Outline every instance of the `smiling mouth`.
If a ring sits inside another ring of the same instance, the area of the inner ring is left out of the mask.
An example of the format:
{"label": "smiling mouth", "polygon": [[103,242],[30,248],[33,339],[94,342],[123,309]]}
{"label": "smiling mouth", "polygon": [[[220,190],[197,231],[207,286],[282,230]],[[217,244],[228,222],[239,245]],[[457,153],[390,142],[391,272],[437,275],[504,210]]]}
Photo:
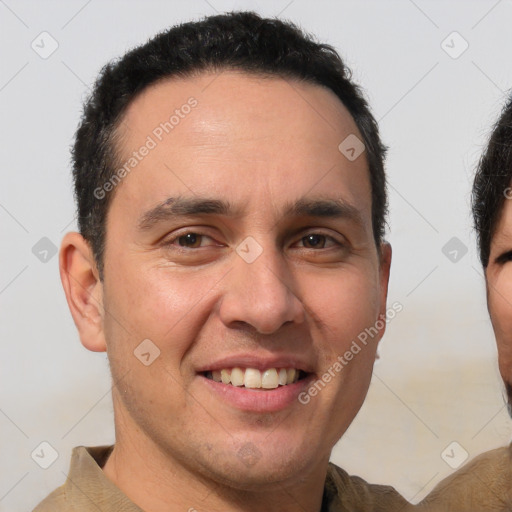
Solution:
{"label": "smiling mouth", "polygon": [[307,373],[301,370],[294,368],[270,368],[262,371],[252,368],[245,368],[236,367],[232,368],[203,372],[203,375],[208,379],[220,383],[237,387],[243,387],[251,389],[274,389],[292,384],[307,377]]}

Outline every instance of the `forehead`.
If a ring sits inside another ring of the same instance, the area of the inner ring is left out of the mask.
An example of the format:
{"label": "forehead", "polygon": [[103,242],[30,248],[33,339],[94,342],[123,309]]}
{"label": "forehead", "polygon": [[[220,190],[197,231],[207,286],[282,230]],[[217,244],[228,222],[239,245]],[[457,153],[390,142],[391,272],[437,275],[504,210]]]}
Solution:
{"label": "forehead", "polygon": [[232,71],[219,73],[203,73],[193,77],[164,80],[145,89],[130,105],[119,128],[118,151],[122,165],[144,146],[151,146],[124,179],[116,194],[146,208],[171,196],[186,195],[212,196],[212,192],[249,205],[258,201],[286,202],[309,194],[342,196],[345,201],[371,213],[371,192],[365,152],[353,161],[340,151],[339,145],[346,140],[359,142],[362,138],[351,115],[332,91],[318,85],[273,77],[267,77]]}
{"label": "forehead", "polygon": [[197,99],[201,116],[192,116],[188,124],[191,129],[195,128],[199,134],[204,132],[208,121],[250,121],[250,126],[256,128],[264,125],[281,123],[295,129],[310,127],[310,131],[324,132],[328,127],[333,132],[344,128],[358,134],[355,122],[343,104],[331,90],[319,85],[293,79],[261,74],[225,70],[217,72],[202,72],[187,78],[175,77],[161,80],[145,88],[129,105],[124,116],[124,126],[129,127],[135,124],[146,131],[165,120],[177,109],[193,97]]}

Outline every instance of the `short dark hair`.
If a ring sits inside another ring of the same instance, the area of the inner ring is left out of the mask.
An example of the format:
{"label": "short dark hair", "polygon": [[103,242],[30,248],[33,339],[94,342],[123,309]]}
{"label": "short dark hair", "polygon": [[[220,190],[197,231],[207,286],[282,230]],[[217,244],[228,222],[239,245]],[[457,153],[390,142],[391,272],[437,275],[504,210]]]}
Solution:
{"label": "short dark hair", "polygon": [[372,197],[372,224],[375,241],[378,248],[384,235],[387,211],[387,195],[384,168],[385,147],[381,142],[377,124],[359,87],[352,82],[351,73],[335,50],[329,45],[319,44],[293,24],[276,19],[267,19],[251,12],[233,12],[175,26],[157,35],[144,44],[130,51],[119,59],[109,63],[102,69],[86,102],[72,152],[77,213],[80,232],[91,246],[99,271],[102,277],[106,217],[113,193],[99,200],[93,192],[111,179],[116,169],[116,131],[128,106],[140,92],[150,85],[165,78],[191,76],[202,71],[236,70],[303,81],[323,86],[333,91],[351,114],[362,136],[369,168]]}
{"label": "short dark hair", "polygon": [[512,178],[512,96],[504,107],[498,120],[494,126],[486,148],[479,162],[473,185],[472,196],[472,209],[481,263],[484,268],[488,267],[491,242],[506,199],[512,197],[512,191],[510,187]]}

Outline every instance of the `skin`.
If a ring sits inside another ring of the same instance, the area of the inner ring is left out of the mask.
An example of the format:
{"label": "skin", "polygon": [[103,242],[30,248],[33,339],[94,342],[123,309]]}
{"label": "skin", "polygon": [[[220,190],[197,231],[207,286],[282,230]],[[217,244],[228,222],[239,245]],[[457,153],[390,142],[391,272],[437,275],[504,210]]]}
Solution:
{"label": "skin", "polygon": [[491,240],[489,262],[486,270],[487,300],[490,316],[497,342],[500,372],[505,382],[512,383],[512,253],[512,201],[506,200]]}
{"label": "skin", "polygon": [[[85,347],[97,351],[107,350],[114,382],[113,393],[117,444],[103,471],[144,511],[189,510],[319,510],[330,452],[355,417],[368,391],[376,350],[384,328],[305,406],[295,399],[280,411],[244,411],[212,390],[198,370],[228,356],[242,354],[264,359],[278,356],[299,358],[313,381],[320,377],[364,330],[385,314],[391,250],[386,243],[378,250],[372,234],[370,177],[364,154],[351,163],[337,148],[350,133],[361,137],[351,116],[333,93],[319,86],[225,71],[217,75],[203,73],[193,78],[166,80],[144,90],[128,107],[120,133],[121,161],[144,143],[155,128],[192,95],[199,103],[116,188],[107,219],[104,280],[100,282],[91,249],[77,232],[66,235],[61,248],[61,275],[69,306]],[[234,214],[199,214],[166,218],[144,230],[139,227],[143,215],[170,197],[214,198],[231,203]],[[286,205],[299,200],[341,200],[353,214],[334,218],[286,213]],[[146,338],[159,348],[160,354],[149,367],[142,364],[132,352]],[[250,235],[263,251],[250,265],[235,250]],[[179,245],[185,232],[205,235],[194,248]],[[307,235],[320,234],[313,245]],[[250,464],[240,453],[252,453]],[[265,391],[256,391],[264,402]]]}

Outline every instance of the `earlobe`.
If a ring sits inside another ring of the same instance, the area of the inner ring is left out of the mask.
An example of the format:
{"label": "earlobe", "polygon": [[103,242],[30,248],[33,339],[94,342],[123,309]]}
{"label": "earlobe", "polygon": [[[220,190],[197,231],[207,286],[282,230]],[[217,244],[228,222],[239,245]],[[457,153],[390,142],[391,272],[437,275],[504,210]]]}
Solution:
{"label": "earlobe", "polygon": [[88,242],[78,233],[72,232],[65,235],[61,245],[59,260],[61,281],[63,286],[69,308],[83,344],[89,351],[106,351],[106,346],[103,325],[103,286],[100,280],[93,254]]}

